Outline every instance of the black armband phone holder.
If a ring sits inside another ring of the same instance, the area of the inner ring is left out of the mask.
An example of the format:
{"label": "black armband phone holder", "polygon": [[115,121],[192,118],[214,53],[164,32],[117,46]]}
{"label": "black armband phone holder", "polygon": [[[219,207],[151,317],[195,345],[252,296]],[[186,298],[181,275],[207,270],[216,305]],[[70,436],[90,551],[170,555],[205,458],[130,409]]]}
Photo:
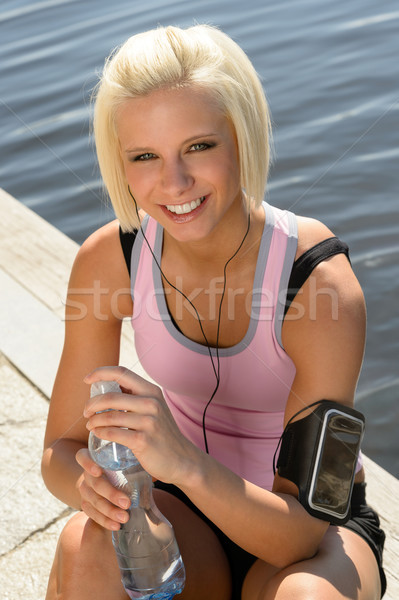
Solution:
{"label": "black armband phone holder", "polygon": [[[336,525],[343,524],[350,518],[350,504],[357,460],[364,432],[365,418],[359,411],[330,400],[321,400],[306,407],[294,415],[286,426],[278,444],[273,461],[273,468],[276,473],[275,458],[280,446],[280,451],[277,463],[278,474],[296,484],[299,490],[298,500],[311,515]],[[294,422],[290,422],[300,413],[317,404],[319,405],[307,416]]]}

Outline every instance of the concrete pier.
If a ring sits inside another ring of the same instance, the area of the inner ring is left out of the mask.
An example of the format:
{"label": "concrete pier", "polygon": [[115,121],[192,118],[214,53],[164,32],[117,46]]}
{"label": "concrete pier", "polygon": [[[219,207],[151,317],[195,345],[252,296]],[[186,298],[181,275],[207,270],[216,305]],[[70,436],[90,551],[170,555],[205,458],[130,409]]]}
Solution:
{"label": "concrete pier", "polygon": [[[79,246],[0,188],[0,432],[1,448],[0,497],[0,597],[4,600],[42,600],[45,596],[48,576],[60,531],[73,511],[51,495],[44,486],[40,473],[41,453],[49,399],[62,348],[64,327],[63,319],[66,290],[71,267]],[[365,457],[369,503],[377,509],[387,535],[385,558],[385,567],[388,580],[387,600],[398,600],[399,594],[399,480]],[[127,322],[123,328],[121,344],[121,364],[144,374],[135,355],[131,326]]]}

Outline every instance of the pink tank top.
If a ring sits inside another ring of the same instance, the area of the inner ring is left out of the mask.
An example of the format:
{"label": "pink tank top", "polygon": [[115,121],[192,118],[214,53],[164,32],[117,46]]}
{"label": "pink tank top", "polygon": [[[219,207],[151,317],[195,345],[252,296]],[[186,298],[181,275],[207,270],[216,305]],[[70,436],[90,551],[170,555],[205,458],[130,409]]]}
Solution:
{"label": "pink tank top", "polygon": [[[273,481],[272,458],[283,429],[284,410],[295,374],[295,366],[282,347],[281,334],[287,285],[297,249],[297,228],[295,215],[264,204],[266,218],[256,266],[250,323],[244,338],[233,347],[219,349],[220,365],[220,386],[206,413],[206,430],[209,452],[212,456],[241,477],[266,489],[271,489]],[[141,233],[138,232],[132,251],[131,267],[134,308],[132,320],[138,357],[148,375],[162,387],[166,401],[182,433],[200,448],[204,449],[202,422],[203,412],[217,383],[207,347],[185,337],[176,327],[167,308],[160,272]],[[163,229],[154,219],[146,217],[143,223],[144,234],[159,263],[162,258]],[[211,351],[216,363],[216,350],[212,347]]]}

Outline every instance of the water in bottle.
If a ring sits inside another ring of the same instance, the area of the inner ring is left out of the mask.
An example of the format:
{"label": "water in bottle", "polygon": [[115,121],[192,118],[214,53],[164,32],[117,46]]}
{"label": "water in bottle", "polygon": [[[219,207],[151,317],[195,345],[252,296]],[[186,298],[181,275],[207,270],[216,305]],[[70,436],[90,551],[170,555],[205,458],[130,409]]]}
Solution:
{"label": "water in bottle", "polygon": [[[131,502],[129,510],[130,517],[128,522],[121,525],[120,531],[112,532],[113,544],[115,549],[124,587],[130,598],[145,600],[168,600],[181,592],[185,582],[185,569],[171,524],[161,513],[155,504],[152,492],[152,478],[142,467],[130,449],[119,444],[98,438],[90,432],[89,441],[89,451],[94,461],[102,467],[112,484],[129,495]],[[92,385],[91,395],[121,391],[116,382],[100,382]]]}

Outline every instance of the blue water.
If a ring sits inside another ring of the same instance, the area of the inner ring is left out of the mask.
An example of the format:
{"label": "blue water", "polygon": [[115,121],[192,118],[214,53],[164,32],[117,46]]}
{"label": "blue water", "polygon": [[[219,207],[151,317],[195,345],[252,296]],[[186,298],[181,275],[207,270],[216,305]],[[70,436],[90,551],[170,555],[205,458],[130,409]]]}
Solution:
{"label": "blue water", "polygon": [[90,233],[113,217],[101,190],[90,133],[90,94],[107,53],[132,34],[162,24],[191,25],[194,20],[218,25],[235,39],[249,55],[263,80],[274,119],[275,159],[267,195],[272,203],[322,220],[350,245],[353,266],[365,292],[368,309],[368,342],[357,398],[358,407],[365,412],[368,421],[364,449],[372,458],[399,477],[399,378],[398,369],[399,347],[399,201],[398,197],[399,61],[399,6],[395,0],[251,0],[191,1],[131,0],[3,0],[0,7],[0,185],[79,243]]}

